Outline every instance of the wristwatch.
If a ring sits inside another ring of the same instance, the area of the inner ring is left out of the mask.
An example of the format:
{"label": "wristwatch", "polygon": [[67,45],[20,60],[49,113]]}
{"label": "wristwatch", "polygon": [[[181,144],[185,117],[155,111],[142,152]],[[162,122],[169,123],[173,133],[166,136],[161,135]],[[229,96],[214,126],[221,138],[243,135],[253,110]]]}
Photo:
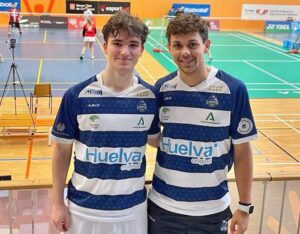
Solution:
{"label": "wristwatch", "polygon": [[239,202],[238,207],[238,209],[246,213],[251,214],[252,214],[254,210],[254,206],[250,203],[250,204]]}

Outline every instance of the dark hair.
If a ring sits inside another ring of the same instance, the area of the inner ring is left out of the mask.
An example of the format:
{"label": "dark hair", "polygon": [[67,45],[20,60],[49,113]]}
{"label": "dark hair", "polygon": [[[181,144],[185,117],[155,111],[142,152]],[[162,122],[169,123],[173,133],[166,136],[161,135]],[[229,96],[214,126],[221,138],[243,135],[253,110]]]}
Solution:
{"label": "dark hair", "polygon": [[107,42],[110,35],[112,35],[117,38],[120,33],[121,32],[125,32],[130,36],[135,36],[141,39],[142,43],[143,44],[144,44],[147,38],[148,33],[149,35],[149,30],[147,26],[137,17],[135,17],[126,12],[122,11],[119,11],[109,19],[102,29],[103,37],[104,37],[104,41]]}
{"label": "dark hair", "polygon": [[168,40],[169,43],[170,41],[171,35],[185,34],[193,32],[198,32],[203,40],[204,43],[208,38],[208,36],[209,22],[200,16],[190,13],[182,13],[174,18],[170,21],[167,27],[166,36]]}

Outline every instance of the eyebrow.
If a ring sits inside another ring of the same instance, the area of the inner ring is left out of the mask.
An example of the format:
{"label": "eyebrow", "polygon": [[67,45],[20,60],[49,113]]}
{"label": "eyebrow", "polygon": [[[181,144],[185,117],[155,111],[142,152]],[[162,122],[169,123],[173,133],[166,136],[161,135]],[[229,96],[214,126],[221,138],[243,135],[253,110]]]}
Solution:
{"label": "eyebrow", "polygon": [[[115,39],[110,40],[113,42],[123,42],[127,40]],[[136,43],[140,44],[142,43],[138,40],[130,40],[129,43]]]}

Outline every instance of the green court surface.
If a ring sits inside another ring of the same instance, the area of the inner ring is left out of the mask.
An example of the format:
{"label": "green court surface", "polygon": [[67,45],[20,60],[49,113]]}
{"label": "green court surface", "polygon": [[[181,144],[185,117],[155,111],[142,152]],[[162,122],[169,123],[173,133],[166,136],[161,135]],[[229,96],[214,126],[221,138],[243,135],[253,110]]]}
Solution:
{"label": "green court surface", "polygon": [[[210,32],[209,36],[211,40],[211,52],[214,58],[211,65],[223,70],[244,81],[247,87],[251,98],[300,98],[300,54],[288,54],[281,46],[268,42],[245,33],[235,32]],[[170,72],[175,71],[176,66],[167,50],[167,40],[161,30],[151,30],[145,47],[148,52],[163,66]],[[165,52],[153,52],[153,48],[160,48]]]}

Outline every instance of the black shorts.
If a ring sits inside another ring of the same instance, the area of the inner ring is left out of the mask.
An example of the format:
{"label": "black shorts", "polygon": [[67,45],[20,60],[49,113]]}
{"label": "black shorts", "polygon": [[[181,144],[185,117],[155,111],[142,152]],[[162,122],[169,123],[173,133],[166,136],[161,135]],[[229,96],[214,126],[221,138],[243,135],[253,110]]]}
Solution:
{"label": "black shorts", "polygon": [[10,25],[13,27],[14,25],[16,28],[20,28],[20,26],[19,22],[14,22],[10,21],[9,24]]}
{"label": "black shorts", "polygon": [[232,218],[232,214],[229,207],[225,209],[225,210],[215,214],[204,216],[191,216],[174,213],[161,208],[154,203],[148,199],[148,234],[227,234],[228,225],[228,221]]}

